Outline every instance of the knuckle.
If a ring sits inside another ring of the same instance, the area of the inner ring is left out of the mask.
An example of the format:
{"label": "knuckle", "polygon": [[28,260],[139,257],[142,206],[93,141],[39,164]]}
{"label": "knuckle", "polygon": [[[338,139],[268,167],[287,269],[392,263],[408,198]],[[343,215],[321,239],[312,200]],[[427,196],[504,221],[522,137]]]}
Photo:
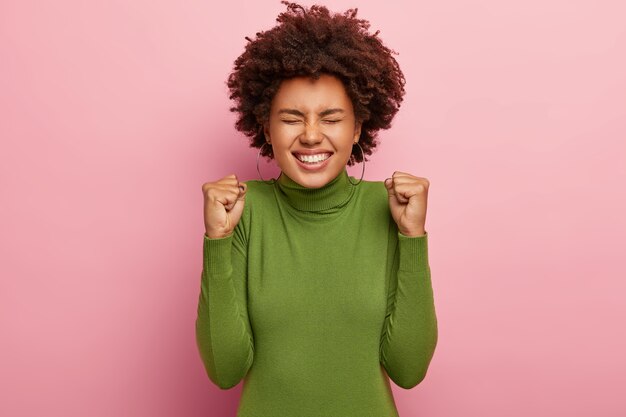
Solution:
{"label": "knuckle", "polygon": [[208,198],[212,199],[216,199],[220,197],[223,193],[219,189],[214,187],[211,187],[207,189],[206,193],[205,193]]}
{"label": "knuckle", "polygon": [[218,183],[223,184],[231,184],[234,182],[236,182],[236,178],[234,174],[230,174],[222,178],[218,181]]}

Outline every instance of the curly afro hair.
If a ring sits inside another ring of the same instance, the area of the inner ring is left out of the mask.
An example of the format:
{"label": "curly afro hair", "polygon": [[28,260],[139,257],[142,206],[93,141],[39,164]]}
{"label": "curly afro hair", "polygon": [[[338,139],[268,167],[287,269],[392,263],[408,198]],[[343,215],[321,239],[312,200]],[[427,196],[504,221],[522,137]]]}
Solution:
{"label": "curly afro hair", "polygon": [[[306,75],[316,79],[323,73],[333,75],[342,81],[353,104],[356,120],[362,122],[360,141],[363,153],[354,145],[348,165],[363,161],[365,155],[370,155],[378,143],[376,139],[378,130],[388,129],[401,104],[404,93],[405,78],[397,62],[393,56],[396,52],[383,45],[377,31],[373,35],[368,32],[370,24],[367,20],[356,18],[358,8],[350,9],[342,14],[330,13],[326,6],[314,5],[307,9],[295,3],[282,1],[287,7],[287,11],[280,13],[276,20],[278,24],[270,30],[256,33],[256,39],[245,38],[248,42],[243,53],[235,60],[233,72],[228,77],[227,85],[235,105],[229,110],[238,113],[236,128],[250,138],[250,146],[260,148],[265,142],[262,124],[269,119],[271,103],[283,79]],[[271,146],[262,149],[262,156],[273,158]]]}

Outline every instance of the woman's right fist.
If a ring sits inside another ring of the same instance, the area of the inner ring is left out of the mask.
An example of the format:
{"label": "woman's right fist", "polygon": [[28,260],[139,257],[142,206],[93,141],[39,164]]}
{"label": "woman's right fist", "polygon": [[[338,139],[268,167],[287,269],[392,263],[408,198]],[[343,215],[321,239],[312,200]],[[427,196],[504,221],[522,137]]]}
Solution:
{"label": "woman's right fist", "polygon": [[209,238],[220,238],[225,237],[231,234],[241,217],[243,211],[247,185],[239,182],[235,174],[231,174],[215,182],[207,182],[202,185],[202,189],[204,197],[204,218],[206,234]]}

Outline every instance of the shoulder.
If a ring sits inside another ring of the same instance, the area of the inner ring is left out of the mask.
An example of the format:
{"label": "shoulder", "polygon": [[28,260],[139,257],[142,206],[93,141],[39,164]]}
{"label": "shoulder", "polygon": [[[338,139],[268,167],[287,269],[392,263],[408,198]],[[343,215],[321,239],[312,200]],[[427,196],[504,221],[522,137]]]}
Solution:
{"label": "shoulder", "polygon": [[274,189],[273,185],[260,180],[241,181],[246,184],[247,188],[244,206],[242,215],[235,229],[243,235],[243,239],[248,239],[251,231],[252,224],[255,223],[253,219],[266,212],[268,208],[275,204]]}
{"label": "shoulder", "polygon": [[270,204],[275,204],[275,199],[274,184],[259,180],[249,180],[243,182],[247,185],[246,200],[246,206],[264,206]]}
{"label": "shoulder", "polygon": [[367,181],[363,180],[358,186],[360,189],[360,193],[364,199],[375,201],[386,201],[388,197],[388,194],[384,184],[382,181]]}
{"label": "shoulder", "polygon": [[384,213],[388,212],[388,194],[384,184],[382,181],[366,181],[364,180],[357,186],[359,205],[365,209]]}
{"label": "shoulder", "polygon": [[248,188],[248,192],[255,194],[261,194],[259,195],[265,194],[272,193],[274,188],[274,184],[266,182],[261,180],[256,179],[254,180],[250,180],[244,181]]}

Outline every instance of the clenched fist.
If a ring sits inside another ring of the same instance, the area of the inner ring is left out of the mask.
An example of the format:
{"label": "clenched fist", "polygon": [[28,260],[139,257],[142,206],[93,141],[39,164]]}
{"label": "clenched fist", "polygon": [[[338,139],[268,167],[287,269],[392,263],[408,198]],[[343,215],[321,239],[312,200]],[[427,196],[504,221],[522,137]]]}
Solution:
{"label": "clenched fist", "polygon": [[425,224],[427,208],[427,201],[428,191],[430,184],[427,178],[417,177],[407,173],[396,171],[391,178],[386,179],[384,183],[387,189],[389,198],[389,205],[392,216],[397,225],[399,230],[403,235],[413,237],[420,236],[425,234]]}
{"label": "clenched fist", "polygon": [[204,197],[204,218],[206,234],[209,238],[222,238],[231,234],[239,221],[243,211],[247,186],[245,183],[240,183],[235,174],[231,174],[215,182],[207,182],[202,185],[202,189]]}

